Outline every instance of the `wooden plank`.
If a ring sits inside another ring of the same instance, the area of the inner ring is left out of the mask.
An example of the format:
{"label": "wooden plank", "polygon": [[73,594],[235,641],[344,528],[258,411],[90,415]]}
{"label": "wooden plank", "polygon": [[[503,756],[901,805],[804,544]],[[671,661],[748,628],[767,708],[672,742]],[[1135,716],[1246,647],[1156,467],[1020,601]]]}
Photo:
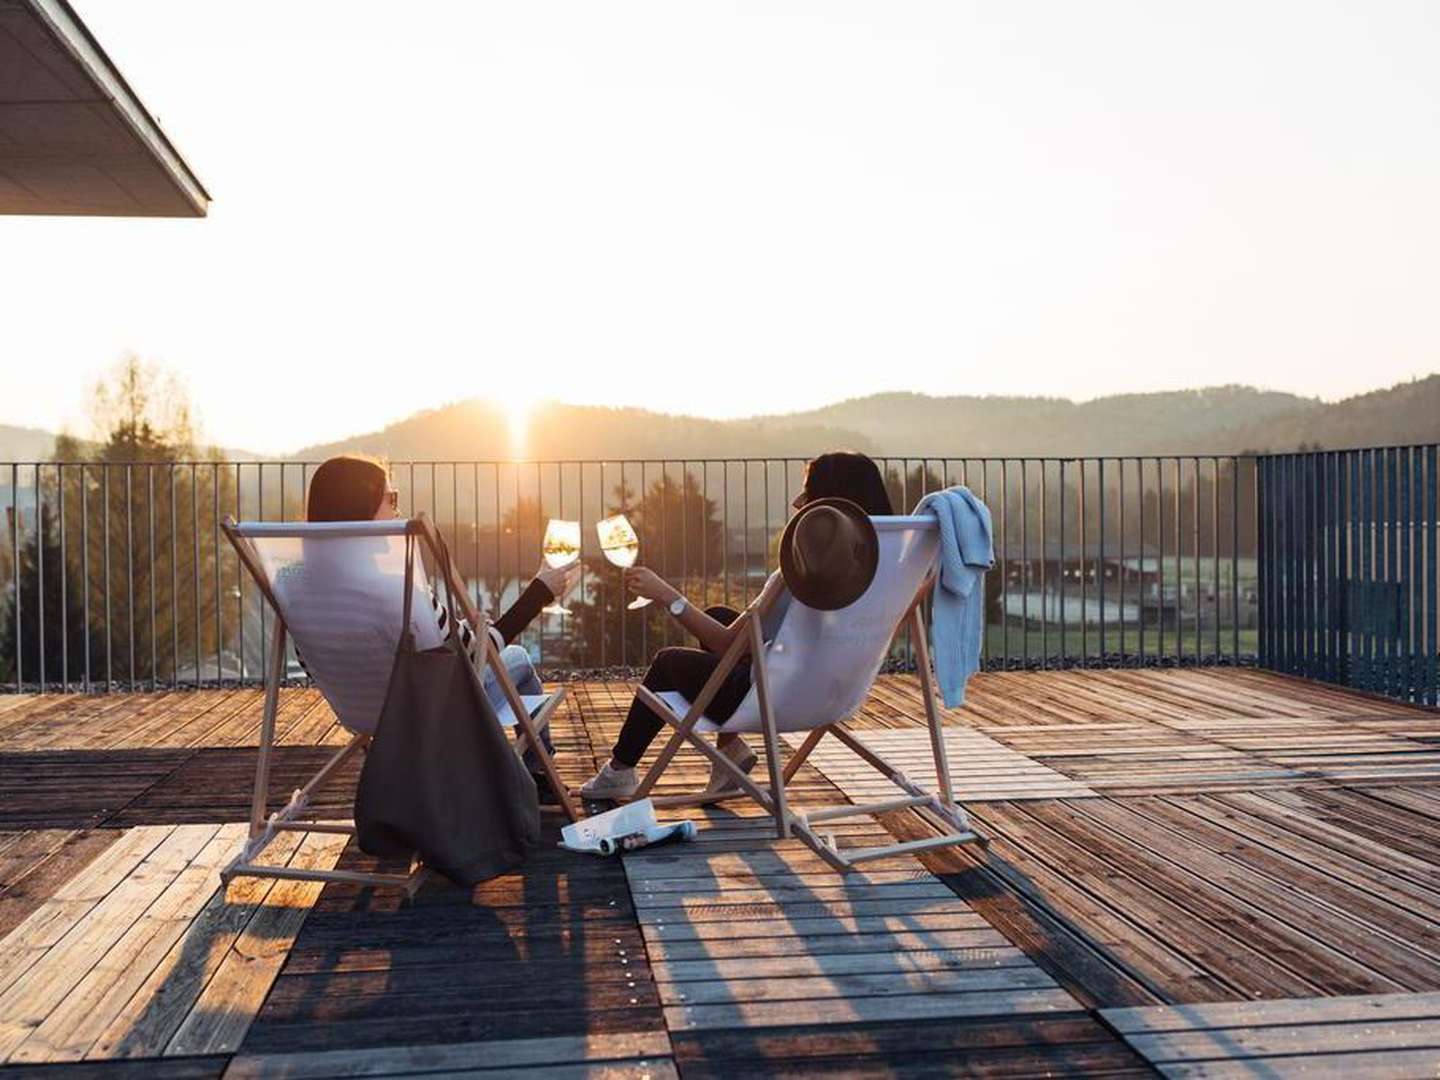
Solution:
{"label": "wooden plank", "polygon": [[[323,887],[323,882],[286,880],[278,883],[267,896],[227,954],[165,1049],[168,1056],[235,1052],[254,1019],[310,909]],[[306,834],[289,865],[309,869],[332,869],[350,838],[344,835]]]}
{"label": "wooden plank", "polygon": [[1103,1009],[1101,1014],[1105,1021],[1122,1034],[1150,1034],[1216,1028],[1230,1028],[1303,1023],[1377,1023],[1440,1017],[1440,992],[1429,992],[1207,1003],[1173,1006]]}
{"label": "wooden plank", "polygon": [[920,933],[895,932],[872,934],[858,933],[805,937],[799,936],[667,941],[647,940],[645,946],[652,962],[760,957],[829,956],[863,953],[892,953],[960,949],[986,949],[1010,946],[1006,937],[988,927],[969,930],[933,930]]}
{"label": "wooden plank", "polygon": [[[235,941],[278,882],[271,879],[238,878],[225,890],[216,889],[187,929],[97,1039],[87,1054],[90,1059],[159,1058],[232,948]],[[266,850],[267,861],[283,865],[293,856],[304,835],[297,833],[281,833]]]}
{"label": "wooden plank", "polygon": [[104,955],[65,998],[16,1050],[10,1060],[20,1062],[74,1061],[84,1057],[172,948],[187,932],[197,914],[219,888],[219,871],[235,852],[247,832],[243,824],[222,827],[167,888]]}
{"label": "wooden plank", "polygon": [[948,950],[942,949],[840,954],[822,954],[810,953],[787,957],[713,958],[691,961],[656,962],[652,964],[652,975],[658,983],[716,979],[735,980],[866,974],[903,974],[915,972],[969,970],[1029,965],[1031,961],[1018,948],[993,946]]}
{"label": "wooden plank", "polygon": [[1432,1049],[1440,1066],[1440,1017],[1422,1019],[1356,1023],[1268,1025],[1258,1027],[1218,1028],[1129,1036],[1128,1043],[1152,1063],[1159,1064],[1168,1062],[1244,1058],[1265,1058],[1282,1055],[1314,1055],[1351,1053],[1364,1051]]}
{"label": "wooden plank", "polygon": [[91,908],[55,945],[44,952],[0,996],[0,1061],[8,1060],[36,1026],[53,1011],[214,836],[217,826],[191,826],[174,829],[106,896]]}
{"label": "wooden plank", "polygon": [[664,1032],[628,1032],[447,1044],[320,1051],[302,1054],[241,1055],[234,1058],[226,1074],[227,1080],[280,1076],[301,1080],[308,1078],[383,1076],[458,1071],[467,1071],[482,1064],[486,1070],[528,1068],[624,1062],[636,1071],[648,1068],[671,1056],[670,1041]]}
{"label": "wooden plank", "polygon": [[0,994],[31,969],[33,963],[64,938],[107,896],[137,868],[172,832],[172,828],[151,826],[130,830],[105,850],[82,872],[56,889],[54,893],[0,941]]}
{"label": "wooden plank", "polygon": [[667,1005],[710,1005],[744,1002],[775,1002],[806,1003],[833,998],[855,999],[888,997],[898,995],[997,992],[1056,987],[1050,976],[1029,962],[1014,966],[990,969],[927,971],[893,971],[820,976],[801,976],[737,979],[725,977],[660,983],[660,1000]]}
{"label": "wooden plank", "polygon": [[1345,1054],[1282,1056],[1225,1061],[1185,1062],[1166,1063],[1158,1068],[1162,1075],[1183,1080],[1251,1080],[1258,1075],[1277,1080],[1292,1077],[1302,1077],[1306,1080],[1350,1080],[1357,1077],[1397,1078],[1433,1077],[1440,1066],[1440,1050],[1431,1049],[1386,1051]]}
{"label": "wooden plank", "polygon": [[664,1011],[667,1026],[673,1031],[688,1031],[707,1028],[743,1027],[758,1028],[791,1024],[839,1023],[871,1023],[898,1021],[1072,1011],[1076,1001],[1060,989],[1031,990],[995,991],[791,1001],[780,1007],[768,1002],[737,1002],[689,1006],[667,1006]]}

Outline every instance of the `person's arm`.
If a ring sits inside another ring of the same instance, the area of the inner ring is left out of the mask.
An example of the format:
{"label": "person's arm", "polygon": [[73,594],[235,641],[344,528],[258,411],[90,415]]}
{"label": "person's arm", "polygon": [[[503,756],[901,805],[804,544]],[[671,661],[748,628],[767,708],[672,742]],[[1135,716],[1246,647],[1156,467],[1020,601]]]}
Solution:
{"label": "person's arm", "polygon": [[[703,610],[688,602],[677,620],[709,651],[722,655],[731,645],[740,629],[740,619],[727,627],[706,614]],[[633,567],[625,572],[625,585],[629,591],[664,605],[668,613],[670,604],[682,594],[652,570],[644,567]],[[783,581],[778,573],[769,578],[761,593],[746,611],[757,617],[767,610],[784,587]]]}
{"label": "person's arm", "polygon": [[543,565],[532,581],[507,611],[492,623],[491,627],[502,639],[499,645],[507,644],[514,640],[546,605],[569,592],[578,580],[580,571],[578,562],[557,569]]}

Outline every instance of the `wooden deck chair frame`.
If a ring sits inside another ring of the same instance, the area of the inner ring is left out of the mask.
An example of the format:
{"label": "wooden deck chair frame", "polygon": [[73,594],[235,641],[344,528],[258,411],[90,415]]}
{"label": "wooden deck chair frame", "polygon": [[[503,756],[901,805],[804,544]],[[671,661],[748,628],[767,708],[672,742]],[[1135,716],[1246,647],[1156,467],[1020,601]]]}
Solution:
{"label": "wooden deck chair frame", "polygon": [[[738,784],[740,791],[653,798],[656,807],[706,806],[746,795],[772,816],[778,838],[797,837],[834,869],[846,873],[864,862],[912,852],[968,843],[988,844],[988,838],[973,827],[964,808],[955,800],[939,713],[922,607],[936,580],[932,571],[895,628],[891,642],[908,626],[914,646],[939,790],[929,793],[842,726],[843,720],[811,729],[801,745],[781,769],[779,732],[769,697],[761,622],[765,614],[757,601],[740,616],[734,641],[684,715],[677,713],[667,702],[642,685],[636,693],[674,731],[631,799],[645,799],[683,743],[689,743]],[[894,784],[901,794],[897,798],[864,804],[840,804],[800,813],[789,808],[785,787],[827,733],[833,736]],[[748,655],[750,659],[769,774],[769,786],[760,786],[694,729],[728,674]],[[863,849],[840,849],[834,837],[814,828],[826,822],[912,808],[943,830],[942,835]]]}
{"label": "wooden deck chair frame", "polygon": [[[316,821],[304,817],[312,796],[371,741],[370,734],[355,733],[279,810],[268,812],[268,790],[280,685],[284,677],[287,631],[281,609],[269,585],[260,556],[245,533],[245,527],[228,515],[220,526],[272,610],[275,621],[265,676],[265,697],[247,842],[220,874],[224,885],[241,876],[399,887],[412,897],[425,877],[425,867],[414,863],[406,874],[306,869],[260,864],[256,860],[281,832],[315,832],[354,835],[354,822]],[[431,556],[432,563],[448,580],[449,589],[485,650],[485,661],[494,674],[521,731],[514,744],[517,755],[532,747],[557,796],[562,814],[573,823],[577,818],[576,807],[539,735],[566,694],[563,687],[554,692],[532,718],[508,674],[488,630],[489,622],[475,609],[448,558],[442,536],[424,513],[411,520],[397,522],[401,534],[414,536]]]}

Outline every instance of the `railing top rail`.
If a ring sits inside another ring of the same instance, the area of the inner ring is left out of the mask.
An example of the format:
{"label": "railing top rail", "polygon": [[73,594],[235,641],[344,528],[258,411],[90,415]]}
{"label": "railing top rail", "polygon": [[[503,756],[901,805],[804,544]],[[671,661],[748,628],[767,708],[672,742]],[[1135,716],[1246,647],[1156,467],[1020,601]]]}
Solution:
{"label": "railing top rail", "polygon": [[[730,456],[678,455],[674,456],[576,458],[572,457],[502,459],[489,458],[387,459],[387,465],[420,467],[462,465],[481,466],[584,465],[741,464],[808,463],[815,455]],[[871,457],[883,462],[1040,462],[1202,460],[1219,459],[1248,460],[1277,455],[1270,453],[1239,453],[1220,451],[1177,453],[1136,453],[1057,455],[1019,454],[930,454],[875,453]],[[147,460],[34,460],[0,461],[0,468],[19,467],[89,466],[96,467],[233,467],[237,466],[290,467],[317,467],[324,459],[274,459]],[[1358,449],[1388,449],[1392,447],[1367,447]]]}

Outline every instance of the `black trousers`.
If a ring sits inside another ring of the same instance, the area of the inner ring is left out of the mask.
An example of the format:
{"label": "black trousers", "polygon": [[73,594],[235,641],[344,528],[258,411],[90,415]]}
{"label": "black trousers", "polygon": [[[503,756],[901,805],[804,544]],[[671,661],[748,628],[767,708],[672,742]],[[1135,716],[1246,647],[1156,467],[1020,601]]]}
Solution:
{"label": "black trousers", "polygon": [[[641,683],[654,692],[677,691],[693,701],[720,663],[721,655],[702,649],[683,647],[666,647],[657,653]],[[632,703],[611,755],[617,763],[634,768],[664,725],[663,720],[637,697]],[[711,720],[722,721],[732,716],[752,686],[749,658],[738,663],[727,677],[704,714]],[[738,611],[722,606],[706,608],[706,614],[727,627],[739,617]]]}

